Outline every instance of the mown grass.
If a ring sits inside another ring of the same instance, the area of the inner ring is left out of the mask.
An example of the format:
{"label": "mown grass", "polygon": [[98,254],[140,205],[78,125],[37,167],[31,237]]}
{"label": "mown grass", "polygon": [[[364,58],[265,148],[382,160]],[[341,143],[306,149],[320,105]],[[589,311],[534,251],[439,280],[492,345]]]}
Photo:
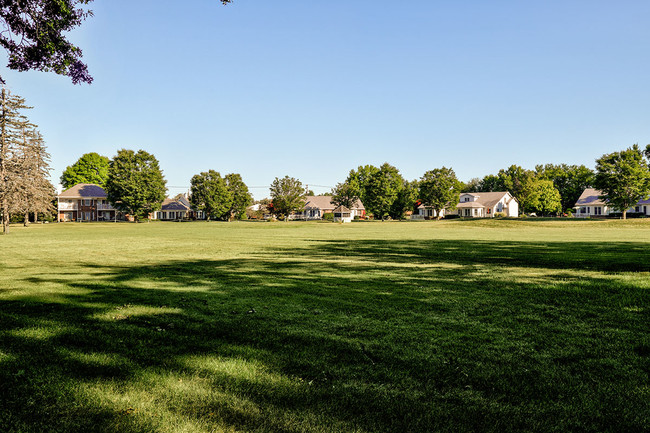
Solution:
{"label": "mown grass", "polygon": [[0,432],[381,432],[468,431],[650,431],[650,224],[646,221],[536,221],[478,220],[405,223],[248,223],[55,224],[16,228],[0,244]]}

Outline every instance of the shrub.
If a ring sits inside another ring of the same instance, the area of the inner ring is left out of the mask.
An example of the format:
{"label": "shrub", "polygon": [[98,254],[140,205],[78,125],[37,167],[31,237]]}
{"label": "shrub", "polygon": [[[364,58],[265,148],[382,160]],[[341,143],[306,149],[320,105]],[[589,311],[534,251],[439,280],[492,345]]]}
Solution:
{"label": "shrub", "polygon": [[494,217],[505,217],[508,215],[504,212],[495,212],[494,215]]}
{"label": "shrub", "polygon": [[334,219],[334,214],[332,213],[324,213],[323,216],[323,220],[329,221],[333,221]]}

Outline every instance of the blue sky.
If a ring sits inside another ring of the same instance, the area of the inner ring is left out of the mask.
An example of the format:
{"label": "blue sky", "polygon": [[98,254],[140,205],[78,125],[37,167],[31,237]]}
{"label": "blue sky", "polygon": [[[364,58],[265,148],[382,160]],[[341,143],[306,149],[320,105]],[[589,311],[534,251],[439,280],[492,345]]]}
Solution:
{"label": "blue sky", "polygon": [[[173,195],[189,186],[191,175],[210,169],[241,174],[258,199],[267,195],[272,178],[290,175],[310,185],[333,186],[359,165],[392,163],[409,179],[419,178],[425,171],[442,166],[453,167],[461,181],[483,176],[515,163],[530,168],[544,162],[592,165],[601,154],[650,142],[649,25],[650,2],[644,1],[413,1],[355,0],[238,0],[226,7],[216,0],[96,0],[92,6],[96,15],[70,36],[82,49],[95,83],[73,86],[67,77],[37,72],[19,73],[1,68],[10,90],[23,96],[34,107],[28,117],[40,127],[52,156],[53,180],[84,153],[93,151],[112,157],[119,148],[144,149],[158,157]],[[313,187],[316,194],[329,188]]]}

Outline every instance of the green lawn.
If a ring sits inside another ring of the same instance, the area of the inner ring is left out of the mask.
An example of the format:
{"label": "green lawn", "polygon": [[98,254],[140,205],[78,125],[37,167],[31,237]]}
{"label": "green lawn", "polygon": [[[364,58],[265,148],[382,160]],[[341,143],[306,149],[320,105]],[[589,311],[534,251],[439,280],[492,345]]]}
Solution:
{"label": "green lawn", "polygon": [[436,222],[284,223],[241,223],[57,224],[12,227],[12,234],[0,239],[0,432],[275,432],[650,431],[650,221],[531,220],[455,221]]}

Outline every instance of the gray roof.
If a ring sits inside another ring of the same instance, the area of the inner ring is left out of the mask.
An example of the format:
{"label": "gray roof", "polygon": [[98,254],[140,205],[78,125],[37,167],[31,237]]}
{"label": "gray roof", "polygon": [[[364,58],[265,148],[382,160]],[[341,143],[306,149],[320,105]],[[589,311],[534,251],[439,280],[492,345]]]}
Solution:
{"label": "gray roof", "polygon": [[[333,196],[305,196],[305,208],[320,209],[325,210],[334,209],[335,207],[331,200]],[[360,200],[358,200],[352,208],[358,210],[365,210],[364,206]]]}
{"label": "gray roof", "polygon": [[506,200],[506,204],[513,200],[517,200],[507,191],[501,191],[499,192],[487,192],[467,193],[463,193],[460,195],[470,195],[476,197],[475,203],[479,203],[482,207],[486,207],[490,208],[495,206],[505,195],[509,195],[511,199]]}
{"label": "gray roof", "polygon": [[[575,204],[576,207],[581,206],[607,206],[608,204],[605,200],[601,199],[602,191],[592,188],[586,188],[583,192]],[[648,198],[640,200],[636,205],[646,205],[650,204],[650,196]]]}
{"label": "gray roof", "polygon": [[62,192],[58,197],[61,198],[101,198],[103,199],[107,197],[107,195],[104,189],[98,185],[94,184],[90,184],[82,183],[83,184],[78,184]]}
{"label": "gray roof", "polygon": [[583,192],[575,204],[575,206],[584,206],[589,205],[604,206],[608,204],[599,198],[602,193],[601,191],[593,188],[586,188]]}
{"label": "gray roof", "polygon": [[176,200],[168,198],[163,201],[161,209],[163,211],[185,211],[190,210],[189,206],[187,206],[180,200]]}

